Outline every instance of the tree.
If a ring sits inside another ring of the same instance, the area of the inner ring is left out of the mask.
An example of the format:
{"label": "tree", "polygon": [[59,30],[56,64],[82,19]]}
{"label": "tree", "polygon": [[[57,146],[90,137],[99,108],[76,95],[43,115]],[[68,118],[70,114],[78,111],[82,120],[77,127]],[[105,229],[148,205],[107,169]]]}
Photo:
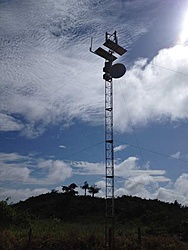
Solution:
{"label": "tree", "polygon": [[85,197],[86,195],[86,190],[89,189],[89,185],[87,181],[85,181],[83,186],[80,187],[85,190]]}
{"label": "tree", "polygon": [[66,193],[70,192],[69,191],[69,187],[64,185],[63,187],[62,185],[62,191]]}
{"label": "tree", "polygon": [[92,194],[92,196],[93,198],[95,194],[99,192],[100,188],[97,187],[97,185],[93,185],[88,188],[88,192]]}
{"label": "tree", "polygon": [[51,193],[58,193],[58,190],[54,189],[53,190],[52,188]]}
{"label": "tree", "polygon": [[77,187],[79,187],[74,183],[73,183],[69,185],[69,189],[72,190],[73,190]]}
{"label": "tree", "polygon": [[75,195],[76,194],[78,194],[78,191],[75,191],[75,188],[78,186],[74,183],[73,183],[68,186],[62,186],[62,188],[63,192]]}
{"label": "tree", "polygon": [[11,198],[9,197],[5,199],[7,200],[1,200],[0,203],[0,229],[3,229],[8,228],[12,226],[20,227],[24,228],[25,227],[27,228],[30,224],[30,218],[31,218],[27,211],[22,211],[12,206],[12,204],[8,204],[8,200]]}

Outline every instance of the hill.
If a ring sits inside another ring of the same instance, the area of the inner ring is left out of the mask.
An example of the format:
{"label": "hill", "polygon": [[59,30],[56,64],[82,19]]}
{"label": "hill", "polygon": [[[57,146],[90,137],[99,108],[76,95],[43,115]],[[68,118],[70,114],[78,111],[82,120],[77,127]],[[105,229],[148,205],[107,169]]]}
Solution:
{"label": "hill", "polygon": [[[156,200],[147,200],[136,197],[126,196],[115,198],[115,219],[118,226],[129,228],[135,228],[139,227],[143,228],[146,233],[153,234],[170,234],[181,235],[186,240],[188,240],[188,208],[182,206],[176,202],[172,204],[166,203]],[[27,199],[26,201],[21,201],[13,206],[15,206],[21,210],[27,211],[32,214],[38,219],[44,219],[57,218],[63,221],[69,221],[76,222],[87,220],[87,222],[95,217],[99,219],[100,223],[104,223],[105,219],[105,199],[87,196],[77,196],[64,193],[49,193]]]}
{"label": "hill", "polygon": [[[73,249],[90,250],[94,249],[101,250],[105,249],[104,242],[105,216],[105,199],[88,196],[78,196],[73,193],[62,193],[53,192],[29,198],[16,204],[8,205],[6,201],[0,201],[0,249],[5,250],[40,249],[69,250]],[[188,249],[188,208],[182,206],[176,202],[172,204],[165,203],[157,200],[147,200],[135,197],[127,196],[115,198],[115,249],[122,250],[141,250],[159,249],[176,250],[184,250]]]}
{"label": "hill", "polygon": [[104,217],[105,199],[88,196],[76,196],[72,194],[68,193],[46,193],[48,194],[43,194],[36,197],[31,197],[25,201],[21,201],[13,206],[21,210],[27,211],[35,216],[36,218],[41,219],[57,218],[65,221],[76,220],[81,216],[85,217],[92,216],[99,216]]}

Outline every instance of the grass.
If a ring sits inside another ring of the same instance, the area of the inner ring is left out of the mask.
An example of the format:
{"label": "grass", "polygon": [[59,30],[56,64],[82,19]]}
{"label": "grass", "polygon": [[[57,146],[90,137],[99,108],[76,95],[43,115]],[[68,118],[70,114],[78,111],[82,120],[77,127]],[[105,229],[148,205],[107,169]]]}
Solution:
{"label": "grass", "polygon": [[[53,250],[104,250],[104,223],[98,224],[98,221],[94,221],[93,223],[75,223],[66,223],[54,218],[50,220],[37,220],[32,222],[31,225],[32,231],[30,243],[29,242],[29,232],[30,228],[15,228],[5,229],[0,231],[0,250],[44,250],[48,249]],[[142,236],[140,245],[138,245],[138,238],[136,229],[129,231],[125,231],[123,227],[117,229],[115,237],[115,250],[163,250],[188,250],[188,243],[181,242],[179,238],[175,237],[165,236],[149,236],[145,234]]]}
{"label": "grass", "polygon": [[[31,237],[30,249],[71,249],[103,249],[104,235],[104,227],[95,223],[91,224],[69,223],[60,222],[62,221],[55,219],[49,220],[38,220],[31,223],[32,232]],[[28,248],[29,236],[29,232],[30,228],[23,229],[19,228],[12,227],[12,228],[0,231],[0,250],[9,250],[18,249],[20,250]]]}

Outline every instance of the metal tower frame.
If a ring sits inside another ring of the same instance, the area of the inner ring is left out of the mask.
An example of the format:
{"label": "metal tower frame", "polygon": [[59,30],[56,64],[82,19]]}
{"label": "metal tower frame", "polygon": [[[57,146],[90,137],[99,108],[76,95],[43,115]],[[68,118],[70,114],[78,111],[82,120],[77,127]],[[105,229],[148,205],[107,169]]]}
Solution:
{"label": "metal tower frame", "polygon": [[106,250],[114,250],[114,230],[115,226],[114,213],[114,157],[113,134],[113,79],[110,72],[112,65],[112,63],[118,58],[113,54],[116,53],[122,56],[127,50],[118,45],[117,34],[116,36],[116,31],[112,34],[106,33],[106,37],[105,42],[103,45],[107,47],[110,51],[107,51],[100,47],[96,51],[92,51],[92,40],[91,43],[90,51],[95,54],[105,59],[105,64],[103,70],[104,73],[103,78],[105,81],[105,183],[106,181],[105,198],[106,203],[105,206],[105,215],[106,219],[105,228],[105,244]]}
{"label": "metal tower frame", "polygon": [[106,207],[105,212],[106,218],[105,237],[105,241],[106,249],[113,249],[114,239],[114,159],[113,132],[113,83],[112,79],[110,80],[105,80],[105,169],[106,189],[105,193],[106,203]]}

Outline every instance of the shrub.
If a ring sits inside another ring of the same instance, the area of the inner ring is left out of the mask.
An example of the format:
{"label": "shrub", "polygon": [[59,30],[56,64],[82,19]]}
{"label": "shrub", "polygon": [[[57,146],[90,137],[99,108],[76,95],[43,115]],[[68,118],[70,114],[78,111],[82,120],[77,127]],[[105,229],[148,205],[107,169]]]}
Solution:
{"label": "shrub", "polygon": [[0,229],[10,228],[10,226],[23,227],[28,227],[30,223],[30,217],[28,213],[22,211],[22,212],[15,208],[14,208],[10,205],[8,205],[8,202],[9,198],[8,198],[4,201],[0,201]]}

